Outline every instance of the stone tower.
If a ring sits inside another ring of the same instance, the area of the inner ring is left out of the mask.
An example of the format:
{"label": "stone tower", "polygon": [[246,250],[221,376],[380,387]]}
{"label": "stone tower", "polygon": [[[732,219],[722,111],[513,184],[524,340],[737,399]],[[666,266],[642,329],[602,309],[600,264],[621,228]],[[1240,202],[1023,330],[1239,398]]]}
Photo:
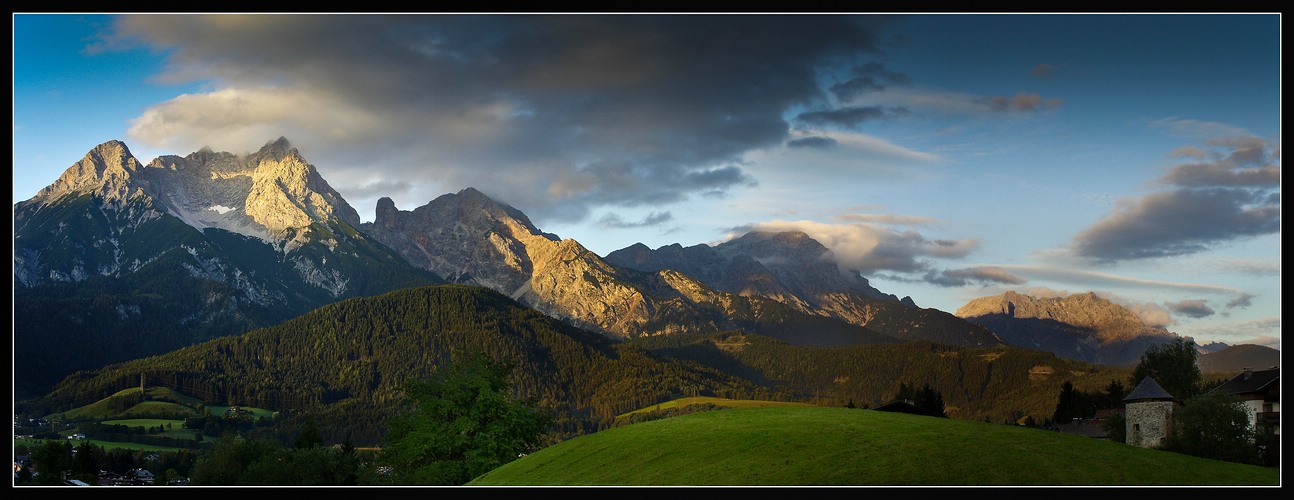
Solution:
{"label": "stone tower", "polygon": [[1147,376],[1123,399],[1125,406],[1126,444],[1146,448],[1154,448],[1160,446],[1167,437],[1169,432],[1172,412],[1176,404],[1176,399],[1168,393],[1151,377]]}

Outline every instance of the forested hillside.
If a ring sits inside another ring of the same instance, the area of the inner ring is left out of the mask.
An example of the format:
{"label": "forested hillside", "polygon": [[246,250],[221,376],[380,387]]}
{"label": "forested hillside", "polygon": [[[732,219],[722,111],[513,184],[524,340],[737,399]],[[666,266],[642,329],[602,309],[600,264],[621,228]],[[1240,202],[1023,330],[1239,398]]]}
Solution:
{"label": "forested hillside", "polygon": [[61,411],[99,399],[125,387],[139,386],[141,373],[151,384],[169,386],[213,404],[250,406],[311,413],[329,442],[351,441],[357,445],[378,443],[382,422],[402,400],[401,388],[407,379],[424,376],[456,354],[480,352],[513,366],[511,383],[517,397],[533,400],[556,415],[559,435],[589,432],[614,420],[614,415],[680,396],[699,394],[746,398],[776,398],[772,393],[755,384],[690,362],[660,359],[635,346],[617,343],[604,336],[574,328],[484,288],[456,285],[404,289],[376,297],[353,299],[329,305],[284,323],[238,336],[221,338],[170,353],[111,366],[97,372],[80,372],[63,381],[50,395],[32,403],[33,414]]}
{"label": "forested hillside", "polygon": [[430,373],[456,355],[482,352],[513,367],[510,381],[515,397],[533,400],[556,417],[555,439],[607,428],[619,414],[686,395],[809,402],[835,406],[876,407],[891,401],[902,387],[931,387],[942,395],[949,417],[1010,423],[1045,422],[1054,412],[1062,386],[1069,381],[1079,390],[1098,392],[1112,381],[1128,382],[1128,372],[1061,358],[1049,353],[1011,348],[974,349],[923,342],[841,347],[791,345],[769,337],[738,332],[647,337],[621,342],[553,319],[486,288],[458,284],[409,289],[336,303],[275,326],[105,368],[71,375],[46,397],[31,403],[31,413],[48,414],[82,405],[144,381],[196,396],[213,405],[245,405],[313,418],[330,442],[378,443],[384,422],[402,402],[403,383]]}
{"label": "forested hillside", "polygon": [[730,332],[721,334],[659,337],[631,341],[661,356],[692,360],[791,393],[797,398],[837,406],[850,405],[876,407],[892,401],[903,383],[913,388],[927,385],[941,393],[951,418],[1017,423],[1029,418],[1040,424],[1052,416],[1062,387],[1068,380],[1079,390],[1097,393],[1114,380],[1127,384],[1130,371],[1061,358],[1051,353],[1014,348],[975,349],[922,342],[896,344],[838,347],[793,346],[763,336]]}

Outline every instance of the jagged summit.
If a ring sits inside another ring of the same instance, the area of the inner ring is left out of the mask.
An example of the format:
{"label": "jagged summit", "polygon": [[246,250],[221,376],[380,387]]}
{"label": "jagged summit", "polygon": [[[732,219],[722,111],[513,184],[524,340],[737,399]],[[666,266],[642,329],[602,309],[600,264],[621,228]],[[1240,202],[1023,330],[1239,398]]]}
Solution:
{"label": "jagged summit", "polygon": [[125,143],[115,140],[98,145],[63,173],[57,181],[39,192],[32,202],[50,204],[69,194],[95,193],[106,203],[117,206],[137,196],[142,196],[165,212],[198,229],[214,227],[276,243],[287,249],[293,248],[302,228],[338,219],[354,226],[360,225],[359,215],[319,174],[283,136],[250,154],[239,156],[205,147],[186,156],[162,155],[144,167],[131,153]]}
{"label": "jagged summit", "polygon": [[259,150],[251,156],[261,159],[281,160],[285,157],[292,155],[300,156],[298,151],[292,146],[286,137],[280,136],[278,139],[268,142]]}
{"label": "jagged summit", "polygon": [[1105,299],[1092,292],[1073,294],[1066,297],[1048,298],[1038,298],[1013,291],[1009,291],[999,295],[974,299],[957,310],[955,314],[961,317],[971,317],[992,314],[1003,314],[1016,318],[1028,318],[1047,319],[1084,327],[1116,327],[1148,328],[1133,311]]}
{"label": "jagged summit", "polygon": [[1178,336],[1161,327],[1147,325],[1132,311],[1090,292],[1075,294],[1064,297],[1040,298],[1011,291],[998,295],[974,299],[957,310],[954,315],[985,326],[997,333],[1010,344],[1050,351],[1067,358],[1100,363],[1121,365],[1135,362],[1148,347],[1170,341]]}
{"label": "jagged summit", "polygon": [[118,140],[110,140],[94,147],[80,160],[65,170],[55,182],[39,191],[31,201],[47,204],[52,203],[69,194],[97,193],[106,199],[117,201],[123,201],[133,194],[131,190],[131,181],[142,166],[124,143]]}

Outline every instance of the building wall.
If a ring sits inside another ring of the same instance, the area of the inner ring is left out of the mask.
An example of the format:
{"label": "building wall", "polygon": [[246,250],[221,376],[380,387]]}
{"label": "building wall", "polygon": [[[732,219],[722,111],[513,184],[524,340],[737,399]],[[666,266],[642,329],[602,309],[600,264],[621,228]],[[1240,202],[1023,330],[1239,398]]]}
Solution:
{"label": "building wall", "polygon": [[[1244,402],[1249,415],[1249,423],[1252,428],[1256,428],[1258,416],[1259,413],[1272,412],[1280,413],[1280,401],[1270,402],[1259,399],[1251,399]],[[1279,435],[1279,425],[1275,425],[1274,430],[1275,434]]]}
{"label": "building wall", "polygon": [[1145,448],[1159,447],[1168,435],[1169,425],[1174,404],[1170,401],[1141,401],[1127,404],[1125,414],[1125,428],[1127,444]]}

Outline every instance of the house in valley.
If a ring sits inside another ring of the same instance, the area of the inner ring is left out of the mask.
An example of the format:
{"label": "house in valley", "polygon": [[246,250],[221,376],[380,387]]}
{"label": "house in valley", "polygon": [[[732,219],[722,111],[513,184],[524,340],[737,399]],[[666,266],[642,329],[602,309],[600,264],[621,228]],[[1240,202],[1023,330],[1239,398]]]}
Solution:
{"label": "house in valley", "polygon": [[1259,432],[1271,431],[1278,436],[1280,426],[1279,407],[1280,387],[1278,367],[1274,366],[1266,370],[1254,370],[1247,368],[1239,375],[1213,389],[1211,391],[1236,396],[1243,400],[1249,413],[1250,425]]}

